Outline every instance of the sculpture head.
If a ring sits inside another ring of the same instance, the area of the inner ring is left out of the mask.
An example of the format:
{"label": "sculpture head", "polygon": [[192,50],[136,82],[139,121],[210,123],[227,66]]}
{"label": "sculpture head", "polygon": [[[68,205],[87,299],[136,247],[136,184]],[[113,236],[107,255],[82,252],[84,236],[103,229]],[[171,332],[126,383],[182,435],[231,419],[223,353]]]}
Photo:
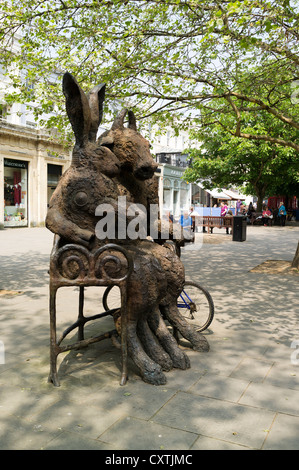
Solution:
{"label": "sculpture head", "polygon": [[120,164],[117,158],[107,146],[101,146],[96,140],[98,129],[102,120],[103,110],[103,104],[105,96],[105,84],[96,85],[86,96],[74,77],[69,73],[65,73],[63,77],[63,90],[66,100],[66,109],[75,137],[75,144],[72,156],[72,166],[81,166],[91,162],[96,166],[98,170],[107,175],[112,177],[119,173]]}
{"label": "sculpture head", "polygon": [[[132,172],[137,179],[144,180],[151,178],[158,166],[154,161],[150,151],[150,143],[137,131],[136,120],[133,112],[126,109],[123,109],[115,119],[110,130],[100,135],[98,140],[99,144],[108,148],[111,149],[118,159],[123,170]],[[124,120],[127,113],[128,115],[128,126],[124,127]]]}

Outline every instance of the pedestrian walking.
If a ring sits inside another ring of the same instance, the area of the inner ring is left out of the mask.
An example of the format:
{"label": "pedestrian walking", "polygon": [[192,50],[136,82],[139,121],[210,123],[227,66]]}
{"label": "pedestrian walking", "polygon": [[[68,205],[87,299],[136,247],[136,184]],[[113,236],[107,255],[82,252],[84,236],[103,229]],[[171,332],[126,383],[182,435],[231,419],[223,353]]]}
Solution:
{"label": "pedestrian walking", "polygon": [[239,199],[236,204],[236,214],[237,216],[239,212],[240,213],[241,206],[242,204],[240,199]]}
{"label": "pedestrian walking", "polygon": [[221,217],[223,217],[227,214],[228,208],[228,206],[223,202],[221,202],[221,209],[220,213]]}

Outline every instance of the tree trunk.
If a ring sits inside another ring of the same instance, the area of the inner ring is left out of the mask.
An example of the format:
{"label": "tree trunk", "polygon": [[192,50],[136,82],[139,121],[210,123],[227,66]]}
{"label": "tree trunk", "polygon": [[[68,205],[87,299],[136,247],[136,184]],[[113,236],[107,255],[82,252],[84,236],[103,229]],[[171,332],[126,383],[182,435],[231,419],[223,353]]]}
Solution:
{"label": "tree trunk", "polygon": [[298,242],[297,249],[294,257],[292,263],[292,268],[296,268],[299,269],[299,240]]}
{"label": "tree trunk", "polygon": [[263,193],[257,193],[258,200],[257,201],[257,210],[258,212],[262,212],[263,206],[263,200],[265,195],[264,191]]}
{"label": "tree trunk", "polygon": [[255,184],[255,187],[257,199],[257,210],[258,212],[262,212],[263,204],[263,198],[264,200],[266,190],[264,186],[257,184]]}

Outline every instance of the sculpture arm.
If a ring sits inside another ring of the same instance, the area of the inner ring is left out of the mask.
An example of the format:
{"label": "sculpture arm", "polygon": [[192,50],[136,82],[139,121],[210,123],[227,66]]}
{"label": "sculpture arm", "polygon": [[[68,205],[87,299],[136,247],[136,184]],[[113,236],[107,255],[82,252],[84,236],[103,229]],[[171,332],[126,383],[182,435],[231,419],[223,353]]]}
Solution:
{"label": "sculpture arm", "polygon": [[68,241],[74,243],[78,243],[84,246],[88,247],[90,242],[94,237],[94,233],[89,230],[83,229],[78,226],[74,223],[61,214],[56,208],[50,207],[47,214],[46,221],[46,227],[54,233],[59,235]]}

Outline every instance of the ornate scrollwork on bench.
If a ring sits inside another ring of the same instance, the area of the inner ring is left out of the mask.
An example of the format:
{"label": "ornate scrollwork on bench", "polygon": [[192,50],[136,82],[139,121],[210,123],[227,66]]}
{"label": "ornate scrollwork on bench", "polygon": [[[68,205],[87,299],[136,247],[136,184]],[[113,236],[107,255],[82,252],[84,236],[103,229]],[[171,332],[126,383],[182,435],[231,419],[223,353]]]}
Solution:
{"label": "ornate scrollwork on bench", "polygon": [[50,260],[50,275],[52,284],[58,283],[60,286],[65,285],[92,285],[90,286],[117,284],[127,280],[133,269],[133,264],[131,258],[124,248],[118,245],[111,243],[105,245],[92,251],[80,245],[74,244],[69,244],[59,246],[59,237],[55,240]]}
{"label": "ornate scrollwork on bench", "polygon": [[[72,244],[61,245],[61,238],[55,236],[53,249],[51,253],[50,262],[50,368],[49,381],[58,386],[60,385],[57,370],[57,357],[60,353],[71,350],[84,348],[90,344],[118,335],[116,329],[114,329],[94,337],[86,339],[84,337],[84,327],[87,322],[101,318],[113,313],[112,311],[103,312],[86,318],[83,313],[84,301],[84,288],[90,286],[103,286],[118,285],[121,295],[121,346],[123,366],[121,380],[121,385],[125,385],[127,378],[127,353],[126,338],[127,316],[127,301],[126,297],[127,281],[133,269],[133,263],[131,258],[124,248],[111,243],[92,251],[80,245]],[[58,288],[67,286],[79,286],[79,312],[77,320],[63,332],[59,339],[57,339],[56,317],[56,296]],[[78,341],[66,345],[62,345],[64,339],[76,328],[78,329]]]}

